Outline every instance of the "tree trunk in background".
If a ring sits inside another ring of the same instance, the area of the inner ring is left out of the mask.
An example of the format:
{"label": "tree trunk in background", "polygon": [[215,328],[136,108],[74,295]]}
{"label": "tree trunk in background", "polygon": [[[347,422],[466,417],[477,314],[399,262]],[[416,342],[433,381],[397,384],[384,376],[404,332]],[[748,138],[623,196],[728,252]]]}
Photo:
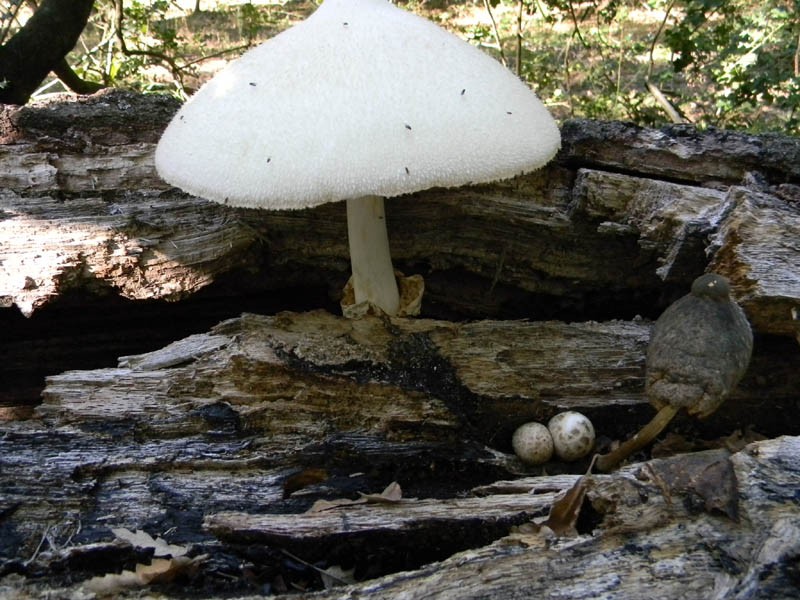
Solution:
{"label": "tree trunk in background", "polygon": [[58,68],[64,58],[75,46],[87,22],[95,0],[42,0],[38,8],[22,29],[0,48],[0,82],[4,82],[0,89],[0,104],[25,104],[49,73]]}

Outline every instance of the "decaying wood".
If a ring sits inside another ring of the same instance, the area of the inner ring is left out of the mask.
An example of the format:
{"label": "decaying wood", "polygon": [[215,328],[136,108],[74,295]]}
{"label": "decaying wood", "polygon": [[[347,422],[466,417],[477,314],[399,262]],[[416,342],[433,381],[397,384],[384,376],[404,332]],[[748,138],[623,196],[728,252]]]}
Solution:
{"label": "decaying wood", "polygon": [[[249,314],[222,323],[207,334],[198,334],[142,356],[123,357],[118,368],[68,372],[49,378],[39,413],[62,424],[105,423],[120,417],[147,420],[149,430],[179,426],[195,434],[206,431],[203,424],[187,417],[190,411],[223,401],[239,410],[242,425],[272,436],[291,433],[306,441],[316,432],[361,430],[397,437],[437,438],[445,431],[455,432],[464,429],[483,442],[506,438],[520,424],[530,420],[546,420],[559,410],[577,409],[604,426],[608,437],[624,437],[632,423],[652,413],[643,393],[644,357],[651,326],[645,321],[565,324],[561,322],[483,321],[462,324],[435,320],[370,318],[353,321],[324,312],[284,313],[271,317]],[[713,419],[723,433],[725,423],[754,423],[749,413],[766,402],[785,407],[779,414],[761,415],[757,422],[763,433],[783,432],[800,382],[800,373],[772,354],[759,359],[750,375]],[[342,397],[359,406],[356,420],[339,406]],[[297,440],[271,437],[278,448]]]}
{"label": "decaying wood", "polygon": [[695,475],[720,462],[728,463],[735,483],[730,491],[739,494],[740,517],[738,522],[698,503],[696,489],[675,489],[662,470],[687,468],[676,458],[672,466],[657,460],[613,477],[591,477],[585,513],[594,512],[600,523],[574,538],[549,538],[545,535],[512,535],[483,548],[462,552],[447,560],[410,573],[401,573],[340,591],[334,590],[313,597],[345,599],[358,597],[449,598],[484,598],[488,597],[649,598],[791,598],[797,591],[793,573],[800,544],[797,507],[789,491],[800,483],[800,473],[796,464],[784,470],[784,461],[800,450],[798,438],[781,438],[751,446],[730,458],[715,456],[704,457],[707,462]]}
{"label": "decaying wood", "polygon": [[[324,311],[244,314],[148,353],[120,357],[116,367],[52,374],[32,419],[14,410],[0,426],[0,579],[0,597],[92,597],[85,580],[149,562],[155,551],[114,535],[111,528],[142,529],[203,556],[190,580],[147,588],[168,597],[198,591],[211,598],[320,587],[320,569],[355,567],[359,585],[326,591],[319,597],[649,597],[788,598],[800,535],[797,502],[799,437],[785,437],[753,443],[734,455],[719,449],[632,465],[615,474],[579,478],[590,462],[526,467],[509,452],[515,426],[578,408],[595,422],[599,452],[648,421],[653,411],[642,394],[644,356],[650,321],[707,268],[727,275],[758,335],[750,372],[720,410],[706,422],[677,419],[660,451],[726,447],[735,428],[772,436],[800,434],[798,349],[800,193],[798,140],[671,127],[656,131],[613,122],[573,121],[563,126],[564,146],[555,163],[536,173],[500,183],[420,193],[387,201],[392,249],[399,268],[426,276],[424,315],[513,319],[460,323],[429,318],[347,320]],[[339,204],[288,213],[228,209],[167,188],[151,165],[154,145],[177,105],[173,100],[112,91],[87,98],[0,111],[0,306],[38,318],[78,290],[121,313],[107,298],[184,300],[316,286],[337,295],[349,271],[344,212]],[[105,328],[105,313],[37,341],[0,338],[1,372],[19,373],[37,343],[80,353],[88,338],[118,348],[90,338],[83,327]],[[579,480],[586,497],[574,524],[578,537],[554,537],[523,524],[545,518],[554,502]],[[314,501],[377,493],[393,480],[404,488],[401,501],[344,505],[307,513]]]}
{"label": "decaying wood", "polygon": [[[465,551],[439,563],[313,597],[345,599],[358,597],[447,598],[525,597],[612,598],[758,598],[791,598],[796,591],[792,567],[800,546],[798,510],[789,490],[800,483],[800,471],[795,464],[786,471],[775,465],[800,450],[799,438],[783,438],[752,445],[732,456],[720,451],[636,465],[615,476],[587,476],[587,501],[580,511],[595,520],[576,537],[555,538],[545,533],[513,534],[480,549]],[[278,518],[224,514],[210,518],[206,525],[228,538],[245,534],[252,539],[270,539]],[[548,485],[548,477],[517,480],[514,497],[523,497],[527,485],[531,507],[541,505],[535,490]],[[738,505],[733,519],[713,503],[720,498]],[[315,515],[302,515],[283,522],[316,521]],[[712,492],[703,489],[704,480],[722,489]],[[391,509],[374,509],[376,515]],[[350,534],[342,527],[341,536]]]}
{"label": "decaying wood", "polygon": [[[730,472],[726,451],[682,456],[628,468],[618,475],[589,477],[579,538],[554,540],[531,534],[507,538],[511,527],[546,516],[557,496],[573,485],[589,461],[527,468],[510,453],[509,434],[522,421],[547,418],[562,408],[577,408],[591,416],[602,441],[623,437],[652,411],[641,396],[643,355],[649,333],[648,322],[585,323],[484,321],[460,324],[424,319],[346,319],[320,311],[269,316],[245,315],[151,353],[121,358],[116,368],[69,372],[49,378],[37,419],[0,424],[0,572],[25,574],[25,580],[11,578],[3,593],[43,594],[150,558],[111,535],[111,528],[143,529],[212,558],[193,584],[225,594],[233,584],[245,594],[253,589],[240,564],[260,565],[262,583],[281,574],[274,555],[330,566],[349,561],[362,579],[410,569],[415,572],[363,584],[349,593],[391,597],[412,593],[419,583],[441,597],[464,585],[466,597],[552,588],[553,580],[522,578],[524,569],[544,573],[558,565],[559,576],[580,578],[575,569],[560,565],[576,561],[585,568],[586,590],[596,590],[597,569],[604,555],[613,557],[607,572],[621,598],[671,565],[678,580],[665,587],[664,598],[679,585],[702,586],[711,578],[729,574],[727,562],[717,560],[725,539],[747,549],[733,557],[739,575],[725,580],[732,587],[742,584],[741,572],[763,573],[758,544],[789,558],[784,530],[763,529],[764,519],[795,519],[791,488],[799,473],[791,459],[799,437],[762,443],[734,456]],[[392,479],[403,485],[401,502],[343,506],[303,515],[315,499],[357,498],[356,492],[377,493]],[[785,393],[762,384],[757,391],[744,388],[720,409],[720,418],[743,422],[765,398]],[[482,583],[475,568],[493,575]],[[544,471],[565,475],[526,478]],[[223,556],[237,556],[232,564],[220,565]],[[796,417],[779,415],[780,427]],[[104,560],[88,561],[86,557],[101,552]],[[655,566],[634,577],[646,563]]]}
{"label": "decaying wood", "polygon": [[[552,165],[542,171],[507,182],[447,190],[433,190],[388,201],[391,244],[398,267],[425,275],[429,310],[452,311],[467,316],[630,318],[637,313],[652,317],[688,288],[691,279],[711,265],[730,278],[758,332],[795,336],[799,327],[791,312],[800,305],[800,280],[791,274],[799,263],[796,245],[779,241],[795,239],[800,219],[797,164],[800,144],[792,138],[698,131],[681,125],[653,131],[613,122],[573,121],[563,126],[564,148]],[[348,275],[344,212],[338,204],[291,212],[232,210],[177,193],[160,182],[152,166],[153,145],[177,105],[165,98],[106,91],[84,100],[6,110],[0,120],[3,235],[1,244],[0,297],[5,306],[16,305],[28,315],[70,289],[108,287],[127,298],[181,298],[238,269],[246,274],[240,283],[251,289],[279,289],[311,282],[327,284],[335,295]],[[749,231],[770,233],[765,237],[749,235]]]}

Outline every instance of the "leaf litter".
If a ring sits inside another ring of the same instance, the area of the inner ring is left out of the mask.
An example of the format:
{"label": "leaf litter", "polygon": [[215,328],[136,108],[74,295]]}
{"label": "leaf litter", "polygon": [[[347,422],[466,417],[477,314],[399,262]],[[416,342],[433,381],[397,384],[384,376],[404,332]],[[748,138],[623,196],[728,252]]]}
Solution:
{"label": "leaf litter", "polygon": [[113,528],[112,533],[119,539],[125,541],[136,547],[152,549],[154,558],[149,565],[137,564],[134,571],[125,570],[120,573],[94,577],[85,583],[88,589],[99,596],[113,596],[127,589],[146,586],[156,583],[168,583],[180,577],[194,575],[208,555],[201,555],[191,558],[187,556],[188,548],[170,544],[160,537],[154,538],[142,530],[133,531],[123,528]]}

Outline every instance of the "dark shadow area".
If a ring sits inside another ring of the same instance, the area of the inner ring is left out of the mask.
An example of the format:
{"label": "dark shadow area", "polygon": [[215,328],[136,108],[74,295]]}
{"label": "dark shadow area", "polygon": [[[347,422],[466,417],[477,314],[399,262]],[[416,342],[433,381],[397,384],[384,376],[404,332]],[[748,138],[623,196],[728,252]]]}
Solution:
{"label": "dark shadow area", "polygon": [[150,352],[189,335],[204,332],[220,321],[248,312],[272,314],[285,310],[301,311],[322,308],[333,311],[338,309],[329,298],[327,287],[294,288],[247,294],[221,294],[218,286],[214,285],[181,302],[168,302],[161,300],[131,301],[112,295],[96,296],[74,292],[67,293],[57,301],[26,318],[16,308],[0,309],[0,406],[29,405],[39,403],[46,377],[70,370],[115,367],[119,356]]}

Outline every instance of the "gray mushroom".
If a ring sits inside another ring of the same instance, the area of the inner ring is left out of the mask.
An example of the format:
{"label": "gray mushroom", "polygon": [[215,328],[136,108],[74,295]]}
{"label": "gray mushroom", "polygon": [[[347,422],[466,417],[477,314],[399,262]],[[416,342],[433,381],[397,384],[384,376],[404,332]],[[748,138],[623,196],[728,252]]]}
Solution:
{"label": "gray mushroom", "polygon": [[720,406],[745,373],[752,353],[753,339],[751,328],[742,309],[731,299],[729,283],[725,277],[714,273],[708,273],[697,278],[692,285],[691,292],[668,307],[655,323],[647,351],[645,392],[652,405],[660,412],[633,437],[608,454],[599,457],[596,463],[598,470],[607,471],[615,467],[619,462],[651,442],[666,426],[679,410],[684,409],[690,414],[702,418],[709,416]]}

